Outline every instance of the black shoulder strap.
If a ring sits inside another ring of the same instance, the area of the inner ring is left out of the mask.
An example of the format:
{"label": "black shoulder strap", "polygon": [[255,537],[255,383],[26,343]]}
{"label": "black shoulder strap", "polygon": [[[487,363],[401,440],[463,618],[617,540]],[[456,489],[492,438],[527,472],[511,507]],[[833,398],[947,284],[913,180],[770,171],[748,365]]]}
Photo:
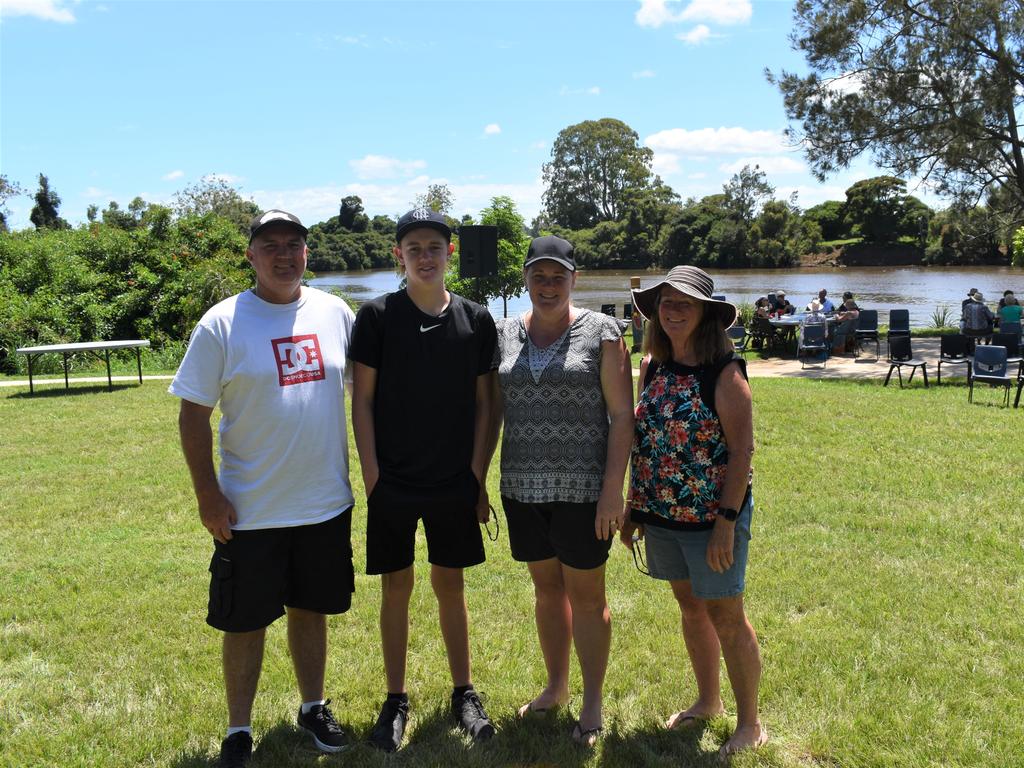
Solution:
{"label": "black shoulder strap", "polygon": [[746,361],[742,356],[733,351],[727,354],[711,365],[702,368],[699,378],[699,383],[702,400],[712,413],[717,415],[715,404],[715,391],[718,377],[727,365],[735,361],[739,364],[743,377],[747,380]]}
{"label": "black shoulder strap", "polygon": [[646,389],[655,376],[660,365],[660,363],[655,363],[652,359],[648,358],[643,384],[643,388]]}

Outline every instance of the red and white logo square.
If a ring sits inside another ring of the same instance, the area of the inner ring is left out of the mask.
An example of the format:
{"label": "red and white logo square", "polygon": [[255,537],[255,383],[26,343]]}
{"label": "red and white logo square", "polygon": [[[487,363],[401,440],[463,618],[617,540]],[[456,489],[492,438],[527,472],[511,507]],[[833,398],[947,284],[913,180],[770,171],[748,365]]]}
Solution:
{"label": "red and white logo square", "polygon": [[279,385],[284,386],[325,379],[325,370],[316,333],[272,340],[279,376]]}

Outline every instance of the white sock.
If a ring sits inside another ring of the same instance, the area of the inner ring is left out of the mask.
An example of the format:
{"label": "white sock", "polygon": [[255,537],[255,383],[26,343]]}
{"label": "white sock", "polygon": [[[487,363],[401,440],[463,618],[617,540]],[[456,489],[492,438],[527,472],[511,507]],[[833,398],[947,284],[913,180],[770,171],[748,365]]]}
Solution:
{"label": "white sock", "polygon": [[303,714],[308,714],[311,709],[315,706],[325,704],[325,699],[311,701],[307,702],[303,702],[301,706],[301,710]]}
{"label": "white sock", "polygon": [[239,732],[245,732],[252,736],[252,729],[250,724],[245,726],[229,727],[227,730],[226,736],[229,737]]}

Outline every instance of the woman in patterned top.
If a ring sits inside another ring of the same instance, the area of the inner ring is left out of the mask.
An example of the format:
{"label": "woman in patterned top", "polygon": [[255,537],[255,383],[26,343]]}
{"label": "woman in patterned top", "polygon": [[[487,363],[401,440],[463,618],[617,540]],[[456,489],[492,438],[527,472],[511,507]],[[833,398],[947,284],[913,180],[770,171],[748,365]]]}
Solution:
{"label": "woman in patterned top", "polygon": [[694,670],[698,692],[695,703],[667,719],[668,729],[698,725],[725,712],[720,694],[719,659],[723,654],[737,704],[737,728],[721,750],[723,756],[762,745],[768,738],[758,715],[758,688],[761,670],[758,642],[742,606],[752,504],[750,489],[753,436],[751,395],[742,358],[735,353],[725,331],[738,317],[734,305],[712,299],[714,288],[711,277],[696,267],[678,266],[654,287],[634,291],[634,305],[649,321],[649,355],[641,365],[627,518],[620,539],[632,549],[632,534],[645,538],[650,576],[669,581],[682,613],[683,638]]}
{"label": "woman in patterned top", "polygon": [[572,244],[560,238],[550,236],[533,239],[523,268],[532,308],[521,317],[498,321],[499,373],[504,410],[500,487],[514,560],[526,562],[534,585],[536,625],[547,674],[546,688],[519,709],[520,716],[546,712],[568,701],[570,651],[574,642],[583,677],[583,702],[572,734],[575,741],[591,747],[602,732],[602,688],[609,657],[611,626],[605,591],[605,564],[612,541],[623,520],[623,487],[633,430],[630,360],[616,319],[572,306],[571,291],[576,279]]}

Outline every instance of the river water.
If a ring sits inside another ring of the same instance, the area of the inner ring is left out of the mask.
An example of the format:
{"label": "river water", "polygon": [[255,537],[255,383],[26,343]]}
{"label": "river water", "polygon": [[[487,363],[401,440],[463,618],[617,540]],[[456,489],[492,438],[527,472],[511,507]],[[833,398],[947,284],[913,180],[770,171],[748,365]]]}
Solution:
{"label": "river water", "polygon": [[[936,307],[949,306],[953,323],[959,319],[960,305],[971,287],[984,292],[986,303],[994,310],[1004,290],[1013,290],[1019,298],[1024,298],[1024,268],[988,267],[890,267],[810,268],[787,270],[736,270],[710,271],[717,293],[723,294],[732,302],[750,303],[770,291],[782,289],[793,304],[800,310],[824,287],[837,304],[844,290],[853,291],[859,307],[878,309],[880,322],[886,323],[888,309],[908,308],[912,327],[932,326],[932,316]],[[616,315],[622,317],[622,305],[629,301],[629,278],[639,276],[643,287],[654,284],[664,272],[604,270],[580,270],[573,296],[574,305],[597,310],[604,304],[616,304]],[[337,286],[358,303],[398,288],[401,277],[391,270],[320,273],[310,285]],[[530,307],[526,292],[508,302],[509,316],[520,314]],[[503,302],[499,299],[489,305],[494,317],[502,317]]]}

